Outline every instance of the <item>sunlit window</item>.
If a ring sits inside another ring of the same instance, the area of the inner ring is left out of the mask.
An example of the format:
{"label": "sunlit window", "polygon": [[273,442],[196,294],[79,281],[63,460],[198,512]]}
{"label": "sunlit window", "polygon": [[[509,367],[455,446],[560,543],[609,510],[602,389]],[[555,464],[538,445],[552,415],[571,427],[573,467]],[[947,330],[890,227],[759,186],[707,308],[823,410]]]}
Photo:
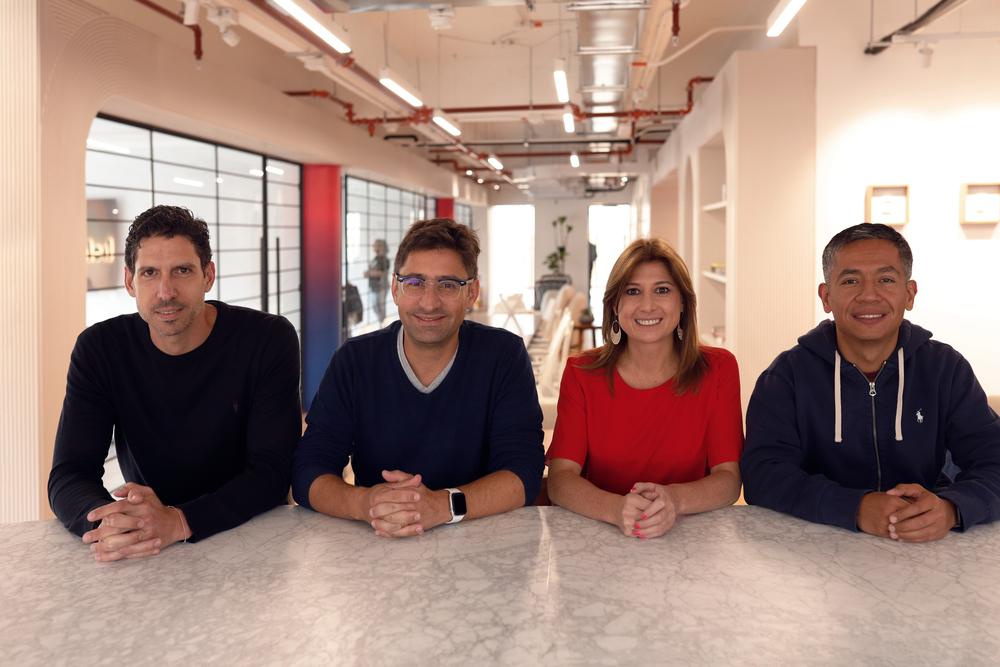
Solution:
{"label": "sunlit window", "polygon": [[508,298],[520,293],[524,304],[530,307],[534,301],[534,287],[535,275],[534,258],[535,212],[532,205],[503,205],[492,207],[489,212],[488,227],[488,255],[489,259],[488,296],[490,308],[499,303],[501,298]]}

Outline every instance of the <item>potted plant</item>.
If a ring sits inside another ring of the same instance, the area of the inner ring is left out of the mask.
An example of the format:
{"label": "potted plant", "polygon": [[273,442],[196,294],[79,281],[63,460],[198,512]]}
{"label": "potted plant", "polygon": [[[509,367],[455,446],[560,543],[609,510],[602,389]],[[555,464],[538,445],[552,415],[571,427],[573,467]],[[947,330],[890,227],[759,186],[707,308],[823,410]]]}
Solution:
{"label": "potted plant", "polygon": [[557,275],[565,275],[565,264],[567,253],[566,247],[569,235],[573,230],[573,226],[566,223],[566,216],[560,216],[551,222],[553,230],[555,245],[555,250],[546,256],[544,263],[551,273]]}

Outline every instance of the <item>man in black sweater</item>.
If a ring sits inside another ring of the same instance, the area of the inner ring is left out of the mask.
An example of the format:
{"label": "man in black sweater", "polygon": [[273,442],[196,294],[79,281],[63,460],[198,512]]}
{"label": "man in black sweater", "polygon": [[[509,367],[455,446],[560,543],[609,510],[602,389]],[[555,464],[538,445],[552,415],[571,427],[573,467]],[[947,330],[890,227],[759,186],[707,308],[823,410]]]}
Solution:
{"label": "man in black sweater", "polygon": [[[465,321],[465,316],[477,299],[479,287],[477,276],[478,240],[471,230],[447,218],[414,223],[398,247],[391,290],[401,318],[384,329],[349,340],[335,353],[307,416],[308,428],[295,453],[293,495],[301,505],[337,517],[367,522],[379,536],[408,538],[438,526],[492,515],[532,503],[539,493],[544,462],[540,411],[529,357],[521,338],[507,331]],[[347,484],[341,475],[350,458],[356,485]]]}
{"label": "man in black sweater", "polygon": [[[80,335],[73,350],[48,487],[51,508],[68,529],[84,539],[98,561],[149,556],[178,541],[201,539],[238,525],[287,499],[293,450],[301,429],[298,340],[294,329],[285,318],[205,299],[216,278],[207,225],[182,207],[156,206],[136,217],[126,238],[124,283],[128,293],[136,299],[138,313],[116,317],[89,327]],[[111,497],[102,484],[103,466],[113,434],[126,484]]]}

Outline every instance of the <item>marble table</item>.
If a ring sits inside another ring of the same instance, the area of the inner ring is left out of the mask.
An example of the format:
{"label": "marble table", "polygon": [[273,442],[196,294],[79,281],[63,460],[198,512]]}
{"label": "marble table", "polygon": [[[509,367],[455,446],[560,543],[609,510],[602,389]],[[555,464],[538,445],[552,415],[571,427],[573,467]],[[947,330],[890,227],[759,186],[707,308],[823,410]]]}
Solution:
{"label": "marble table", "polygon": [[526,507],[502,516],[436,529],[421,537],[397,541],[375,537],[366,525],[328,518],[300,508],[282,507],[239,528],[198,543],[174,545],[155,558],[107,564],[92,562],[88,549],[53,521],[0,525],[0,665],[62,663],[130,666],[149,663],[416,665],[463,664],[879,664],[894,665],[995,664],[1000,663],[1000,525],[979,528],[927,545],[903,544],[807,523],[754,507],[734,507],[684,519],[664,538],[642,542],[556,507]]}

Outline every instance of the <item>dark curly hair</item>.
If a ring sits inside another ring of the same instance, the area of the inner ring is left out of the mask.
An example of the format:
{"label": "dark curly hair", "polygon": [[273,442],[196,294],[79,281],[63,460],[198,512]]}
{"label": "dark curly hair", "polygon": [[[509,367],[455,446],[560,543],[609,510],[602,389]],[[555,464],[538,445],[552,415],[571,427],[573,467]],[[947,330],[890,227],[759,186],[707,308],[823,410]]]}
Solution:
{"label": "dark curly hair", "polygon": [[130,226],[125,245],[125,264],[130,273],[134,273],[136,256],[141,240],[156,236],[168,238],[179,236],[187,237],[192,243],[201,261],[201,267],[204,271],[212,258],[209,230],[205,221],[194,216],[189,209],[177,206],[159,205],[151,208],[138,215]]}

